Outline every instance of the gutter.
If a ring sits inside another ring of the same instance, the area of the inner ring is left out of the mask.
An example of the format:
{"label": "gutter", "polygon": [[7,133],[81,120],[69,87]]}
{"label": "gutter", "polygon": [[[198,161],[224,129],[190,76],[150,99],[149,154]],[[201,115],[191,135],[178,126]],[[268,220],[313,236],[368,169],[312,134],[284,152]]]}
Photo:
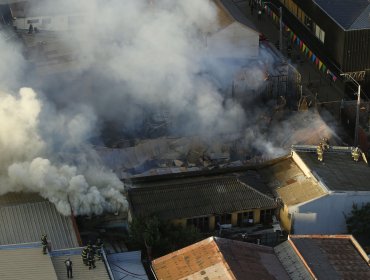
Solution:
{"label": "gutter", "polygon": [[113,274],[111,270],[110,266],[107,260],[106,253],[104,248],[100,248],[103,250],[101,250],[105,265],[109,275],[109,278],[112,280],[114,280]]}

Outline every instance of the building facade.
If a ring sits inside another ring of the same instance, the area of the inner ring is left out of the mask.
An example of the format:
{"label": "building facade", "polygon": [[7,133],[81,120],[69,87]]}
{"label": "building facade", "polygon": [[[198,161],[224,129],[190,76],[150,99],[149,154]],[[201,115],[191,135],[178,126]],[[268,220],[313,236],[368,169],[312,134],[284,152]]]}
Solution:
{"label": "building facade", "polygon": [[366,0],[338,0],[332,1],[318,0],[314,1],[298,0],[273,0],[272,2],[278,6],[283,6],[283,22],[303,40],[309,49],[313,51],[327,66],[330,70],[338,75],[341,73],[349,73],[358,81],[369,83],[370,65],[370,3]]}
{"label": "building facade", "polygon": [[145,182],[137,183],[133,182],[133,187],[129,189],[128,194],[130,206],[129,217],[145,217],[156,216],[159,218],[184,227],[189,226],[194,226],[204,232],[210,232],[216,229],[219,229],[222,224],[224,228],[237,226],[242,227],[261,223],[266,224],[272,224],[272,217],[275,213],[276,205],[274,198],[254,188],[243,179],[243,181],[237,178],[233,175],[213,176],[208,177],[198,176],[193,177],[189,173],[187,178],[182,178],[174,181],[164,179],[151,183],[150,181],[155,179],[155,177],[147,178]]}

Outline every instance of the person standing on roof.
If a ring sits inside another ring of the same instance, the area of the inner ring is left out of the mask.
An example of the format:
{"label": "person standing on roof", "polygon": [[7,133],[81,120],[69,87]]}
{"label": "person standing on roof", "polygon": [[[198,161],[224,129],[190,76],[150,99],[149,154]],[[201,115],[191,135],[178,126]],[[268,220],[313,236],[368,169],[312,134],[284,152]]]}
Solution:
{"label": "person standing on roof", "polygon": [[69,257],[65,262],[66,267],[67,271],[67,278],[73,278],[72,271],[72,262]]}
{"label": "person standing on roof", "polygon": [[88,251],[87,247],[83,249],[81,254],[83,262],[86,266],[88,265],[88,261],[87,254],[88,256]]}
{"label": "person standing on roof", "polygon": [[103,243],[101,239],[99,237],[96,241],[95,247],[96,249],[95,251],[98,257],[98,260],[101,260],[102,258]]}
{"label": "person standing on roof", "polygon": [[47,244],[48,246],[47,235],[45,234],[43,234],[41,238],[42,250],[43,254],[47,254]]}
{"label": "person standing on roof", "polygon": [[95,263],[95,258],[94,253],[92,249],[91,248],[88,252],[87,257],[88,261],[89,269],[96,268]]}

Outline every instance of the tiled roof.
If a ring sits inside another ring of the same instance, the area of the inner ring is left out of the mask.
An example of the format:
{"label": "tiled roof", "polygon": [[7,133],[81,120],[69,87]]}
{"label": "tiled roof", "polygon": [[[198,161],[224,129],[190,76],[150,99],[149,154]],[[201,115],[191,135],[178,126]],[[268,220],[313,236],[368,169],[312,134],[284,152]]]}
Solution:
{"label": "tiled roof", "polygon": [[66,273],[65,262],[69,257],[73,264],[73,280],[110,280],[109,276],[104,263],[101,261],[95,261],[96,268],[89,270],[89,268],[83,264],[81,256],[82,248],[75,248],[75,249],[55,251],[51,252],[51,258],[57,275],[59,280],[68,279]]}
{"label": "tiled roof", "polygon": [[262,168],[258,171],[265,180],[267,185],[272,189],[277,196],[281,198],[286,205],[293,205],[305,202],[322,196],[326,194],[323,188],[319,185],[311,178],[306,177],[302,171],[293,160],[292,158],[286,158],[272,165]]}
{"label": "tiled roof", "polygon": [[107,258],[109,265],[111,268],[114,279],[112,280],[118,280],[122,279],[129,280],[147,280],[148,277],[141,261],[141,251],[133,251],[129,252],[119,253],[107,255]]}
{"label": "tiled roof", "polygon": [[157,259],[152,262],[153,269],[158,279],[164,280],[187,279],[199,280],[210,279],[220,279],[224,280],[231,279],[288,279],[288,276],[275,255],[272,248],[254,244],[215,237],[211,237],[202,241],[189,246]]}
{"label": "tiled roof", "polygon": [[[62,215],[58,212],[53,204],[38,197],[31,194],[29,203],[27,199],[28,194],[8,194],[0,199],[0,244],[13,244],[35,242],[40,242],[41,235],[46,233],[52,249],[70,248],[77,247],[78,243],[75,230],[72,223],[71,217],[67,217]],[[4,197],[10,198],[6,200]]]}
{"label": "tiled roof", "polygon": [[370,8],[370,2],[367,0],[314,0],[315,3],[327,14],[345,30],[360,29],[370,29],[370,18],[369,14]]}
{"label": "tiled roof", "polygon": [[286,241],[274,247],[275,253],[281,263],[284,267],[288,274],[291,280],[314,280],[314,278],[309,271],[305,266],[303,262],[296,253],[289,242],[290,241]]}
{"label": "tiled roof", "polygon": [[370,191],[370,169],[367,163],[360,157],[360,161],[356,162],[352,159],[350,147],[338,148],[334,147],[330,150],[324,152],[323,158],[322,162],[317,159],[316,149],[315,145],[311,150],[293,149],[296,153],[310,170],[313,175],[320,181],[322,181],[330,190],[347,191]]}
{"label": "tiled roof", "polygon": [[299,235],[295,236],[293,234],[290,238],[291,243],[295,248],[317,278],[329,280],[333,279],[370,279],[370,272],[369,259],[366,254],[354,238],[349,235]]}
{"label": "tiled roof", "polygon": [[7,246],[0,246],[0,279],[5,280],[18,280],[22,279],[33,280],[56,280],[58,279],[49,255],[42,254],[41,243],[35,244],[26,244]]}
{"label": "tiled roof", "polygon": [[272,198],[239,181],[235,176],[225,176],[223,177],[194,179],[193,181],[182,182],[179,180],[175,183],[167,185],[163,185],[159,182],[154,186],[135,188],[129,189],[129,198],[134,214],[138,216],[146,216],[154,214],[163,219],[186,218],[205,215],[228,213],[256,208],[275,208],[276,204]]}

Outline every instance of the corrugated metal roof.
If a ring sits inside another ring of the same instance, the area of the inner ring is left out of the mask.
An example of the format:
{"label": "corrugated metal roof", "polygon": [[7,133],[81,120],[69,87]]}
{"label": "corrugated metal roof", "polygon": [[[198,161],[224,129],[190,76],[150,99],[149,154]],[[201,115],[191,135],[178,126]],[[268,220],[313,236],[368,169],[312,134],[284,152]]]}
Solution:
{"label": "corrugated metal roof", "polygon": [[227,213],[258,208],[273,208],[277,206],[272,198],[244,184],[234,177],[220,177],[216,178],[203,178],[189,182],[181,183],[180,179],[175,183],[168,185],[163,185],[159,182],[155,185],[147,187],[133,188],[129,190],[129,197],[134,214],[140,216],[146,216],[154,214],[163,219],[186,218],[205,215]]}
{"label": "corrugated metal roof", "polygon": [[22,279],[33,280],[57,280],[57,277],[49,255],[42,254],[41,244],[37,244],[32,246],[24,246],[24,244],[19,246],[0,246],[0,279],[5,280],[18,280]]}
{"label": "corrugated metal roof", "polygon": [[350,236],[333,236],[317,235],[297,236],[291,235],[290,239],[314,274],[319,279],[326,279],[330,280],[339,279],[370,279],[370,267],[367,260],[366,262],[356,246],[353,242]]}
{"label": "corrugated metal roof", "polygon": [[283,200],[284,204],[289,205],[294,205],[320,197],[326,194],[323,188],[319,185],[311,178],[306,177],[302,171],[291,158],[287,158],[270,166],[264,167],[258,171],[261,175],[261,177],[265,178],[266,182],[275,193],[279,197]]}
{"label": "corrugated metal roof", "polygon": [[101,261],[95,261],[96,268],[89,270],[88,266],[83,264],[81,256],[82,248],[74,248],[76,249],[67,250],[55,251],[51,253],[51,257],[58,279],[58,280],[67,279],[66,268],[64,263],[69,257],[73,264],[73,279],[78,280],[110,280],[109,276],[104,263]]}
{"label": "corrugated metal roof", "polygon": [[275,253],[281,263],[284,267],[288,274],[291,280],[315,280],[310,273],[306,268],[304,264],[300,258],[299,258],[289,242],[286,241],[274,247]]}
{"label": "corrugated metal roof", "polygon": [[[41,235],[46,233],[51,244],[52,249],[72,248],[78,246],[78,242],[71,218],[62,215],[58,212],[53,204],[47,201],[43,201],[28,203],[24,197],[17,199],[14,193],[10,205],[6,206],[6,201],[2,201],[0,205],[0,244],[12,244],[34,242],[40,242]],[[31,197],[31,201],[37,201],[36,197]],[[17,201],[22,204],[16,204]]]}
{"label": "corrugated metal roof", "polygon": [[324,158],[322,162],[317,159],[316,151],[310,152],[295,151],[311,171],[317,179],[323,181],[328,188],[332,190],[347,191],[370,191],[370,169],[367,163],[360,158],[359,162],[355,162],[352,157],[350,152],[346,150],[342,152],[324,152]]}
{"label": "corrugated metal roof", "polygon": [[324,0],[314,0],[315,3],[327,14],[345,30],[357,29],[370,28],[370,21],[368,12],[367,14],[367,22],[365,17],[364,12],[369,10],[370,4],[368,0],[330,0],[332,1]]}
{"label": "corrugated metal roof", "polygon": [[195,279],[193,280],[216,279],[224,280],[231,279],[286,279],[289,277],[275,255],[272,248],[244,242],[213,237],[204,240],[162,257],[154,260],[152,264],[155,273],[158,279]]}
{"label": "corrugated metal roof", "polygon": [[141,259],[141,251],[133,251],[131,252],[120,253],[107,255],[107,259],[115,280],[125,279],[126,280],[147,280],[148,277],[142,264]]}

